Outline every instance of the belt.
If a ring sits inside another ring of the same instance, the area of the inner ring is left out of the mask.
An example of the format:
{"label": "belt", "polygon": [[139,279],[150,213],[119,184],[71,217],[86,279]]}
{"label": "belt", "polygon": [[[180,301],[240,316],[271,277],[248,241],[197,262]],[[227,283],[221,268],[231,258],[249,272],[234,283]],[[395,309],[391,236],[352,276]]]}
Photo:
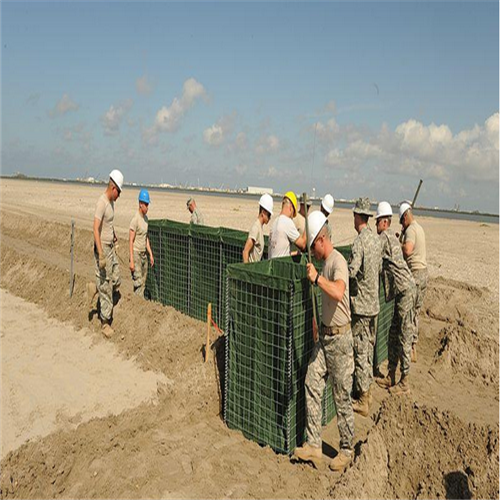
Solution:
{"label": "belt", "polygon": [[327,326],[323,324],[321,324],[321,332],[325,335],[340,335],[348,332],[351,328],[351,324],[347,322],[347,324],[340,326]]}

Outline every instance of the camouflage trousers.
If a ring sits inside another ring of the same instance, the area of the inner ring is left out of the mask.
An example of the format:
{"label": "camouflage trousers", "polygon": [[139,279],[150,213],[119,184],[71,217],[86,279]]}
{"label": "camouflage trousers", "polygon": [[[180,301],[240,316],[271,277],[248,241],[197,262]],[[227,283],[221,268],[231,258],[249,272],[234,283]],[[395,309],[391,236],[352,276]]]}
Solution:
{"label": "camouflage trousers", "polygon": [[307,410],[306,430],[307,442],[312,446],[321,447],[322,399],[328,375],[331,379],[333,390],[333,396],[337,411],[337,421],[340,437],[340,449],[353,450],[354,426],[354,417],[351,398],[352,382],[352,376],[354,369],[352,331],[339,335],[329,335],[319,334],[319,341],[315,344],[309,363],[305,383],[306,404]]}
{"label": "camouflage trousers", "polygon": [[413,341],[415,324],[414,324],[416,287],[412,282],[409,288],[395,297],[394,302],[394,313],[389,333],[388,357],[389,359],[389,370],[396,370],[399,362],[401,363],[401,372],[403,376],[409,374],[411,359],[411,350]]}
{"label": "camouflage trousers", "polygon": [[353,315],[352,320],[352,328],[354,352],[354,388],[356,393],[360,394],[368,392],[373,380],[373,357],[376,335],[376,320],[377,316],[367,316]]}
{"label": "camouflage trousers", "polygon": [[99,256],[94,245],[94,249],[96,283],[99,295],[100,311],[101,320],[109,322],[112,318],[113,306],[113,292],[119,287],[121,282],[119,270],[119,265],[115,249],[113,245],[102,245],[103,251],[106,261],[106,267],[100,270],[99,263]]}
{"label": "camouflage trousers", "polygon": [[424,300],[427,287],[428,275],[427,269],[413,271],[413,276],[416,283],[416,297],[415,314],[414,323],[415,327],[413,340],[413,344],[416,344],[418,341],[418,330],[419,316]]}
{"label": "camouflage trousers", "polygon": [[146,252],[138,252],[134,251],[134,271],[132,275],[134,289],[134,293],[144,298],[144,294],[147,276],[148,270],[148,260]]}

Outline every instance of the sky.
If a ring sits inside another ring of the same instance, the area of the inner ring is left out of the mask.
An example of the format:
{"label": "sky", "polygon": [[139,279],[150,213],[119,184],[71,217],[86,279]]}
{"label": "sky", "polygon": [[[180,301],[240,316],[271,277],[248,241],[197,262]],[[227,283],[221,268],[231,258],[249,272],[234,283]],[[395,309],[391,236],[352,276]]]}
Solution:
{"label": "sky", "polygon": [[417,204],[499,213],[499,2],[339,2],[182,2],[28,2],[3,0],[1,4],[1,172],[7,176],[16,172],[43,177],[73,178],[92,176],[104,180],[113,168],[121,168],[127,182],[238,188],[250,186],[270,187],[282,193],[290,189],[347,199],[363,196],[395,203],[412,198],[420,178],[424,180]]}

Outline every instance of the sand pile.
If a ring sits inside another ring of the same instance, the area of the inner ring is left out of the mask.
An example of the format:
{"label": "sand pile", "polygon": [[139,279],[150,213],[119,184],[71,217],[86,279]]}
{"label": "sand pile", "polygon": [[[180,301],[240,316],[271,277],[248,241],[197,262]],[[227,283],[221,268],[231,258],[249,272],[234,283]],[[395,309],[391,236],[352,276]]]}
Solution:
{"label": "sand pile", "polygon": [[450,413],[442,413],[435,409],[418,405],[406,398],[402,399],[391,397],[383,402],[373,427],[366,440],[359,448],[355,462],[331,491],[333,498],[498,498],[499,437],[498,428],[482,427],[471,424],[467,425]]}
{"label": "sand pile", "polygon": [[445,327],[440,332],[440,349],[436,352],[435,361],[436,365],[440,367],[447,367],[470,378],[479,380],[485,384],[496,384],[498,387],[498,364],[499,350],[498,341],[486,335],[480,336],[477,330],[468,326],[463,324],[456,323]]}

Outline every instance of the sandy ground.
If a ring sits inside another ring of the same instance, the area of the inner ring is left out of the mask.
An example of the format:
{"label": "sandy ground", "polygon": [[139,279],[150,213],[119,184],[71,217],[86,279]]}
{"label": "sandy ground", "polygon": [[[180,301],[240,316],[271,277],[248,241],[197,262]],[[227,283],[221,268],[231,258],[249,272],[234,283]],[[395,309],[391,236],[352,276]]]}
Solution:
{"label": "sandy ground", "polygon": [[[156,391],[157,404],[131,397],[119,415],[98,415],[90,420],[57,422],[52,432],[8,452],[1,460],[0,497],[35,498],[387,498],[473,498],[498,497],[498,226],[470,222],[420,218],[427,235],[431,279],[421,319],[419,361],[412,366],[412,396],[398,400],[375,386],[371,418],[356,417],[356,460],[343,476],[297,463],[245,439],[241,434],[227,429],[219,416],[219,380],[222,375],[213,356],[206,365],[202,361],[205,325],[170,308],[133,297],[130,278],[123,267],[122,297],[116,307],[114,327],[117,333],[110,341],[102,340],[96,315],[86,305],[85,284],[93,275],[91,224],[95,202],[103,188],[2,180],[0,184],[1,204],[1,267],[2,309],[2,335],[11,334],[17,321],[26,321],[25,334],[12,344],[16,352],[7,356],[2,337],[2,364],[10,358],[40,355],[54,348],[53,339],[40,340],[48,323],[74,342],[74,354],[53,359],[56,370],[82,370],[90,373],[99,365],[105,374],[92,383],[94,391],[106,391],[104,380],[128,366],[131,372],[165,377],[170,383],[160,384]],[[248,229],[257,213],[255,201],[197,196],[209,224]],[[150,217],[188,220],[184,194],[153,193]],[[125,190],[117,205],[118,237],[124,238],[136,204],[136,190]],[[335,210],[332,219],[337,243],[354,238],[350,210]],[[69,299],[68,284],[70,218],[76,219],[76,280],[73,298]],[[20,298],[36,306],[43,317],[25,316],[20,320],[8,301]],[[324,430],[324,453],[331,458],[337,453],[338,439],[335,421]],[[5,388],[21,376],[12,370],[2,370],[2,412],[10,410]],[[89,349],[102,348],[110,360],[100,364],[88,358]],[[52,397],[52,411],[62,406],[59,392],[74,395],[69,383]],[[129,378],[123,380],[124,392],[133,391],[134,381]],[[37,403],[16,395],[23,403],[37,412]],[[122,240],[118,254],[126,261],[126,241]],[[42,411],[35,419],[51,418]],[[64,368],[73,359],[82,363]],[[75,403],[70,415],[80,413]],[[89,418],[93,403],[88,403]]]}
{"label": "sandy ground", "polygon": [[59,428],[75,428],[79,423],[87,421],[94,417],[102,417],[112,414],[117,414],[142,402],[157,402],[157,383],[163,384],[168,382],[165,376],[151,371],[145,372],[132,361],[119,358],[104,340],[94,339],[83,331],[77,331],[72,327],[51,318],[39,307],[0,289],[0,298],[2,305],[2,321],[0,327],[2,346],[2,457],[29,439],[38,438],[49,434]]}

